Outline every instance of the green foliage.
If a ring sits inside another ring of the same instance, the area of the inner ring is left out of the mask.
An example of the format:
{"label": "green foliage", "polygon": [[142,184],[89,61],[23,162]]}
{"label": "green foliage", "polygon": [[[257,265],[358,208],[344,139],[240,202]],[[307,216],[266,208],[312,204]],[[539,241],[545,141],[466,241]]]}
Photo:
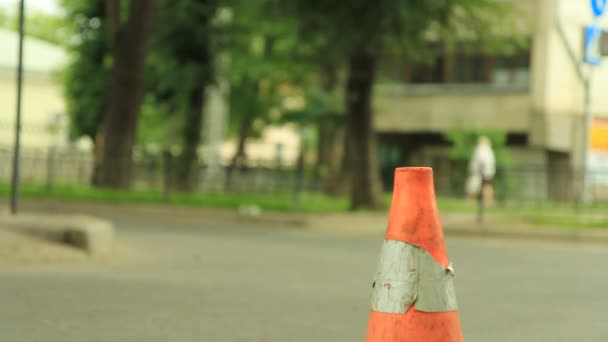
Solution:
{"label": "green foliage", "polygon": [[279,118],[269,116],[271,112],[280,113],[285,97],[298,96],[297,85],[303,83],[311,66],[304,59],[305,52],[297,39],[297,23],[293,17],[285,15],[284,4],[277,0],[253,0],[249,1],[231,1],[231,8],[234,14],[233,21],[228,34],[230,38],[226,47],[230,54],[230,63],[229,78],[231,91],[230,104],[230,132],[237,132],[243,121],[256,122],[249,134],[256,135],[264,125]]}
{"label": "green foliage", "polygon": [[508,55],[514,53],[520,48],[528,44],[526,36],[529,32],[526,27],[527,23],[523,21],[525,17],[525,13],[515,7],[513,3],[488,0],[456,0],[454,10],[450,18],[450,25],[442,29],[440,35],[448,48],[453,47],[457,43],[467,42],[466,46],[472,51],[481,51]]}
{"label": "green foliage", "polygon": [[153,81],[162,83],[157,87],[159,92],[170,92],[184,86],[184,80],[200,78],[210,80],[212,75],[211,36],[213,32],[212,19],[216,11],[218,0],[191,0],[178,2],[167,0],[159,0],[158,4],[154,38],[152,46],[151,67],[154,74]]}
{"label": "green foliage", "polygon": [[518,22],[512,4],[490,0],[381,0],[377,1],[359,0],[350,1],[347,7],[344,3],[319,0],[298,0],[293,2],[292,9],[301,19],[306,32],[322,32],[333,48],[333,53],[342,53],[342,56],[348,56],[354,51],[363,50],[375,56],[397,54],[412,59],[422,59],[428,54],[430,41],[443,41],[448,44],[463,40],[474,42],[488,49],[507,48],[512,45],[522,43],[521,39],[512,41],[513,34],[518,32]]}
{"label": "green foliage", "polygon": [[456,194],[463,194],[466,182],[469,175],[469,162],[472,157],[474,150],[480,136],[485,136],[489,138],[495,155],[496,163],[496,175],[494,181],[495,194],[498,199],[505,199],[511,189],[510,182],[505,171],[512,166],[513,162],[511,158],[506,144],[507,140],[507,136],[506,132],[486,130],[455,130],[446,134],[446,139],[452,143],[449,151],[449,155],[453,163],[450,175],[450,181],[451,191]]}
{"label": "green foliage", "polygon": [[[25,34],[30,37],[32,37],[57,45],[65,45],[69,37],[69,31],[66,24],[66,20],[59,16],[39,11],[27,12],[25,26]],[[18,31],[18,16],[17,11],[10,11],[5,8],[0,8],[0,27],[14,31]]]}
{"label": "green foliage", "polygon": [[70,118],[70,130],[73,138],[87,136],[94,140],[100,127],[107,94],[107,88],[111,67],[110,45],[108,39],[103,0],[64,0],[63,5],[70,19],[69,28],[72,35],[72,42],[68,47],[70,58],[69,64],[64,72],[64,91],[67,103],[67,107]]}
{"label": "green foliage", "polygon": [[51,15],[43,12],[28,13],[26,20],[26,35],[57,45],[65,45],[69,38],[69,31],[66,25],[65,19],[55,15]]}
{"label": "green foliage", "polygon": [[0,27],[5,28],[7,27],[9,22],[10,18],[5,8],[1,7],[0,8]]}
{"label": "green foliage", "polygon": [[[278,123],[294,123],[303,127],[318,126],[323,125],[334,131],[339,127],[344,127],[344,119],[343,100],[339,93],[335,91],[328,93],[317,87],[309,86],[304,95],[304,107],[292,110],[285,110]],[[314,145],[316,137],[308,140],[308,145]]]}
{"label": "green foliage", "polygon": [[[188,124],[185,116],[188,111],[195,110],[200,112],[201,108],[190,108],[191,102],[189,96],[198,89],[193,88],[199,83],[208,84],[211,80],[212,74],[209,47],[210,25],[205,25],[215,10],[217,0],[195,0],[175,2],[165,0],[159,2],[152,46],[148,59],[146,95],[142,108],[138,131],[138,144],[145,145],[152,143],[163,146],[181,145],[179,134]],[[64,73],[64,85],[71,121],[71,132],[74,137],[88,136],[94,139],[100,127],[105,104],[112,61],[105,10],[104,1],[64,0],[63,4],[70,22],[73,42],[69,47],[71,61]],[[122,1],[123,12],[127,9],[128,1]]]}
{"label": "green foliage", "polygon": [[149,92],[145,97],[142,105],[138,125],[137,146],[142,148],[149,154],[158,155],[162,150],[181,146],[181,142],[179,138],[179,132],[183,125],[183,117],[176,115],[171,115],[170,105],[166,102],[162,102]]}
{"label": "green foliage", "polygon": [[145,145],[158,142],[165,147],[182,147],[188,143],[184,135],[190,124],[189,120],[192,116],[201,115],[202,103],[194,103],[193,98],[198,94],[202,95],[205,87],[213,82],[213,57],[211,49],[213,29],[212,18],[216,12],[219,0],[191,0],[178,2],[167,0],[159,0],[158,4],[155,28],[152,44],[147,63],[146,88],[147,96],[144,102],[138,130],[138,144]]}

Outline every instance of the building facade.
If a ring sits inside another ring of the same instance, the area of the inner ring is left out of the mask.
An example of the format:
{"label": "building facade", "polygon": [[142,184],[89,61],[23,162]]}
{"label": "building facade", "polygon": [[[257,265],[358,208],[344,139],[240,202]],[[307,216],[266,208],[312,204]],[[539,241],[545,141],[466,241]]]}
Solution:
{"label": "building facade", "polygon": [[[561,178],[565,173],[550,171],[581,169],[585,122],[584,117],[585,87],[576,70],[583,61],[583,27],[595,21],[588,1],[556,0],[509,0],[518,8],[529,40],[528,46],[508,55],[496,55],[459,47],[449,52],[437,50],[431,63],[425,65],[391,64],[383,70],[384,78],[376,88],[374,125],[383,150],[408,164],[432,165],[439,173],[449,171],[448,144],[444,135],[455,130],[492,130],[506,132],[507,144],[516,165],[525,165],[542,171],[536,181],[547,185],[566,182]],[[594,119],[593,125],[600,126],[608,117],[608,98],[605,94],[608,83],[608,63],[593,69],[593,85],[591,93],[591,112]],[[592,168],[608,170],[608,159],[603,158],[604,151],[599,148],[590,158]],[[554,193],[549,185],[538,190],[551,197],[569,197],[572,192],[567,185],[562,194]],[[599,23],[608,28],[607,19],[600,19]],[[592,70],[587,66],[582,66],[584,74]],[[596,136],[601,135],[602,130],[595,127]]]}
{"label": "building facade", "polygon": [[[51,146],[64,147],[68,142],[68,123],[65,104],[58,72],[67,61],[67,56],[63,49],[33,38],[25,37],[24,44],[22,108],[22,143],[25,148],[36,149],[46,149]],[[2,52],[0,56],[0,146],[7,148],[12,148],[14,141],[16,105],[16,77],[18,49],[18,33],[6,30],[0,30],[0,48]]]}

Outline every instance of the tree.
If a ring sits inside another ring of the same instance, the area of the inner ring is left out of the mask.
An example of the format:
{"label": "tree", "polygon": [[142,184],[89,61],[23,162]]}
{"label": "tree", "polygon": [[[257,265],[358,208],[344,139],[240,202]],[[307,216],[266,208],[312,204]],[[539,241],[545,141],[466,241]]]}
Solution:
{"label": "tree", "polygon": [[280,112],[282,105],[282,100],[287,94],[280,89],[292,87],[304,73],[302,65],[300,63],[301,47],[297,45],[295,20],[291,17],[285,16],[283,4],[277,0],[254,0],[250,1],[235,1],[231,4],[234,11],[234,19],[230,34],[229,48],[231,55],[231,66],[229,75],[231,92],[230,97],[230,129],[237,137],[236,151],[231,161],[225,187],[230,189],[232,170],[246,165],[246,142],[249,137],[255,135],[267,123],[271,121],[270,115],[271,111]]}
{"label": "tree", "polygon": [[73,34],[67,47],[70,57],[70,61],[63,73],[64,92],[67,104],[67,109],[70,120],[70,135],[75,138],[83,136],[87,136],[94,142],[99,131],[103,115],[111,66],[111,60],[110,49],[105,18],[104,0],[63,0],[63,7],[66,12],[66,17],[70,19],[68,29]]}
{"label": "tree", "polygon": [[336,52],[341,52],[346,65],[348,74],[346,88],[347,135],[346,146],[347,165],[351,172],[351,209],[383,207],[382,189],[377,160],[372,118],[372,93],[377,58],[387,54],[398,53],[411,57],[420,56],[427,48],[428,38],[424,35],[448,36],[453,39],[463,36],[485,43],[492,42],[496,37],[494,28],[503,29],[506,22],[511,19],[506,8],[510,5],[490,0],[385,0],[377,1],[359,0],[351,1],[348,5],[320,0],[296,0],[294,10],[304,27],[311,28],[327,35],[327,40],[332,42]]}
{"label": "tree", "polygon": [[163,104],[166,109],[164,116],[178,122],[180,153],[173,166],[175,183],[178,190],[186,191],[192,188],[192,184],[195,180],[198,157],[197,153],[201,138],[201,130],[206,87],[213,82],[213,63],[212,46],[213,20],[218,4],[218,0],[187,0],[178,2],[167,0],[160,0],[158,6],[157,23],[154,35],[149,66],[148,90],[155,98],[156,103]]}
{"label": "tree", "polygon": [[[68,114],[70,118],[70,135],[74,138],[86,136],[95,141],[101,121],[105,103],[111,62],[105,18],[104,0],[62,0],[61,4],[66,14],[62,17],[42,12],[28,13],[26,27],[26,35],[57,45],[65,46],[69,56],[69,63],[61,74],[63,81],[63,89],[66,101]],[[0,26],[13,30],[17,30],[17,17],[8,15],[0,9]]]}
{"label": "tree", "polygon": [[304,45],[307,52],[305,63],[309,65],[311,77],[302,86],[306,91],[306,105],[313,114],[309,117],[316,131],[316,162],[314,170],[315,175],[321,179],[323,193],[333,196],[343,195],[346,191],[348,177],[344,177],[348,172],[343,163],[343,149],[345,122],[343,94],[342,88],[344,63],[341,59],[340,52],[334,48],[334,42],[328,40],[326,34],[315,27],[308,27],[302,26],[299,30],[299,45]]}
{"label": "tree", "polygon": [[105,0],[106,17],[112,55],[112,66],[101,132],[97,135],[96,148],[96,157],[98,174],[97,185],[104,187],[125,189],[130,187],[132,174],[132,156],[136,133],[139,112],[143,96],[144,86],[144,70],[149,38],[154,16],[155,0],[131,0],[127,9],[123,8],[120,0]]}
{"label": "tree", "polygon": [[[305,90],[304,99],[305,104],[303,108],[286,112],[281,119],[281,123],[296,123],[300,128],[310,130],[313,135],[312,141],[316,146],[316,158],[313,170],[313,175],[322,181],[322,192],[332,196],[341,195],[343,177],[340,173],[342,157],[341,145],[343,141],[344,121],[344,113],[341,96],[337,91],[337,84],[328,88],[325,77],[320,81],[315,76],[312,81],[308,82],[303,86]],[[321,72],[321,76],[327,75]]]}

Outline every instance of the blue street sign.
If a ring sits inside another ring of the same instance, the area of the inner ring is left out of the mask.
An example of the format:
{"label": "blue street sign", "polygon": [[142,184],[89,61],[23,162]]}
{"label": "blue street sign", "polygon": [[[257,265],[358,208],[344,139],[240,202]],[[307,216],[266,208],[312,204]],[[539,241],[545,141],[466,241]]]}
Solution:
{"label": "blue street sign", "polygon": [[595,17],[601,17],[604,13],[606,10],[608,4],[608,0],[591,0],[591,6],[593,13]]}
{"label": "blue street sign", "polygon": [[584,62],[591,65],[596,66],[600,65],[602,56],[601,49],[602,44],[601,39],[603,30],[598,26],[594,25],[590,25],[585,27],[584,36]]}

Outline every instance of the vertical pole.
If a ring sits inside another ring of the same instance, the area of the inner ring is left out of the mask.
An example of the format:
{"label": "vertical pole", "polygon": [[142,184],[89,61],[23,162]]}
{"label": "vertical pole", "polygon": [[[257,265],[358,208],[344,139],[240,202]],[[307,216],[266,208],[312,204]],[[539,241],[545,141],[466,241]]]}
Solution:
{"label": "vertical pole", "polygon": [[170,201],[171,193],[171,187],[173,179],[172,160],[172,156],[171,152],[166,148],[162,153],[163,180],[163,201],[168,202]]}
{"label": "vertical pole", "polygon": [[304,129],[301,124],[299,129],[300,145],[300,149],[296,165],[296,169],[294,182],[293,205],[293,209],[297,211],[301,208],[301,195],[303,183],[304,169],[305,142]]}
{"label": "vertical pole", "polygon": [[[578,191],[575,188],[576,204],[577,209],[580,210],[586,198],[587,176],[586,178],[588,159],[588,133],[591,116],[591,96],[592,74],[593,68],[590,68],[586,76],[579,60],[572,47],[568,42],[565,32],[560,20],[561,7],[562,1],[557,0],[555,22],[559,36],[574,67],[578,77],[583,82],[584,88],[584,112],[582,132],[582,141],[580,163],[579,168],[581,184],[577,187]],[[573,175],[577,180],[576,168]]]}
{"label": "vertical pole", "polygon": [[587,177],[588,159],[589,137],[589,129],[592,113],[592,103],[591,99],[592,83],[592,69],[584,80],[584,112],[582,132],[581,165],[581,175],[580,194],[578,200],[580,209],[587,199],[587,189],[588,181]]}
{"label": "vertical pole", "polygon": [[478,208],[477,215],[477,220],[478,224],[483,224],[484,222],[485,207],[484,198],[484,190],[483,171],[483,167],[481,167],[480,170],[480,186],[479,191],[477,195]]}
{"label": "vertical pole", "polygon": [[12,215],[16,215],[18,211],[19,189],[19,166],[20,162],[21,114],[22,91],[23,75],[23,51],[24,29],[24,14],[25,0],[20,0],[19,9],[19,39],[18,56],[17,79],[17,100],[15,130],[15,139],[13,161],[13,168],[11,194],[10,209]]}
{"label": "vertical pole", "polygon": [[52,193],[54,182],[54,166],[55,152],[55,148],[52,146],[50,146],[47,152],[47,173],[46,177],[47,185],[47,193]]}

